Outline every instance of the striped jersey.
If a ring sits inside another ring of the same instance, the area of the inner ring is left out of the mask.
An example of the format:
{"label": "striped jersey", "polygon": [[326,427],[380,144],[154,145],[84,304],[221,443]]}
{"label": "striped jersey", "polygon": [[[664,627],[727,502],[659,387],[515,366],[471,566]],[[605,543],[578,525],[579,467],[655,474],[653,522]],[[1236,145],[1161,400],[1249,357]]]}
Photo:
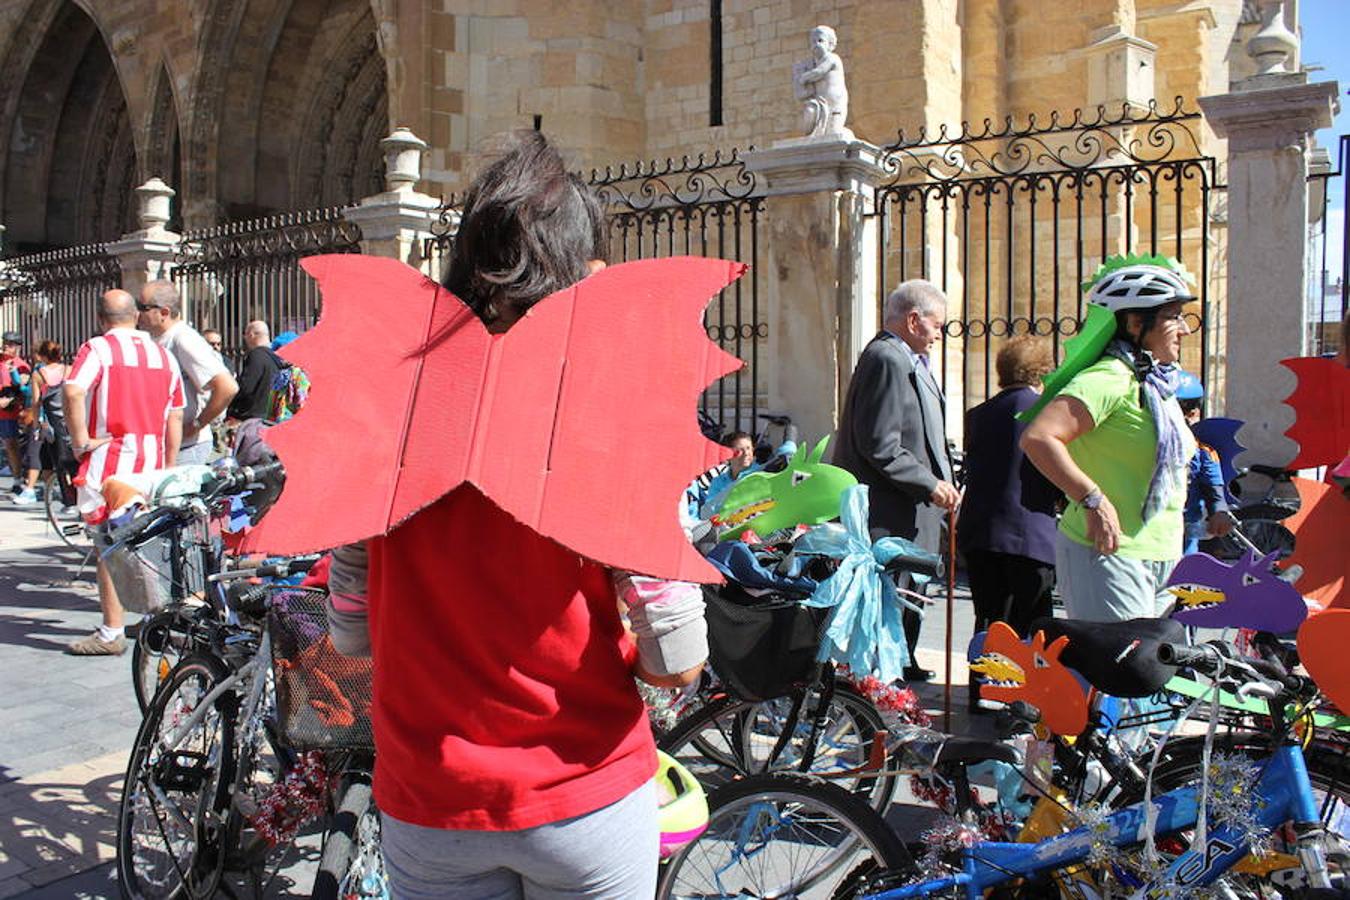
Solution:
{"label": "striped jersey", "polygon": [[79,472],[81,513],[96,519],[103,502],[99,490],[103,481],[114,474],[135,473],[164,467],[166,418],[171,410],[185,407],[183,383],[176,361],[148,334],[129,327],[117,327],[87,341],[79,350],[66,380],[85,389],[89,437],[112,439],[83,458]]}

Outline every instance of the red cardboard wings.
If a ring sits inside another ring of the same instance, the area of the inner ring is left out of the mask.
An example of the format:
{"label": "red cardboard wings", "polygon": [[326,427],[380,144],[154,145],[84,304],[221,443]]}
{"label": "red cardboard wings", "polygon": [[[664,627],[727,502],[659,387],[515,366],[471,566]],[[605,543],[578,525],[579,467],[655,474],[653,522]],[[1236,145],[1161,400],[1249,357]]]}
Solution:
{"label": "red cardboard wings", "polygon": [[1296,421],[1284,433],[1299,444],[1299,454],[1285,466],[1288,470],[1339,464],[1350,451],[1350,370],[1336,360],[1321,358],[1292,358],[1280,361],[1282,365],[1294,372],[1298,380],[1295,390],[1284,402],[1295,409]]}
{"label": "red cardboard wings", "polygon": [[465,482],[473,483],[500,507],[540,534],[602,564],[669,579],[710,582],[721,579],[684,538],[675,510],[685,486],[723,452],[696,429],[696,401],[707,385],[742,365],[707,339],[701,316],[708,301],[747,269],[740,262],[688,257],[639,261],[609,267],[539,302],[505,333],[493,335],[459,299],[399,261],[358,255],[330,255],[307,258],[301,264],[318,282],[325,302],[320,324],[284,349],[283,355],[306,370],[312,385],[304,410],[265,434],[287,467],[287,483],[279,501],[245,541],[249,549],[286,554],[318,550],[382,534]]}
{"label": "red cardboard wings", "polygon": [[1304,570],[1295,583],[1300,593],[1325,607],[1350,608],[1350,587],[1347,583],[1350,567],[1347,557],[1345,536],[1350,526],[1350,502],[1335,487],[1295,476],[1292,480],[1299,495],[1300,508],[1281,523],[1295,536],[1294,552],[1280,564],[1286,568],[1297,565]]}

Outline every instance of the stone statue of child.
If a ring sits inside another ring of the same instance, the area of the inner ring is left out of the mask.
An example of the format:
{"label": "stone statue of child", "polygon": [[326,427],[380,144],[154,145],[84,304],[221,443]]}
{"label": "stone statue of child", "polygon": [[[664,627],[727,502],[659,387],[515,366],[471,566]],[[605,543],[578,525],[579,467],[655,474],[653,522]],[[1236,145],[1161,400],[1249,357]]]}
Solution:
{"label": "stone statue of child", "polygon": [[796,99],[804,101],[802,122],[808,136],[837,135],[852,139],[852,132],[845,127],[848,109],[848,97],[842,60],[834,51],[837,45],[837,35],[831,27],[822,25],[812,29],[809,36],[813,58],[796,63],[793,68],[794,92]]}

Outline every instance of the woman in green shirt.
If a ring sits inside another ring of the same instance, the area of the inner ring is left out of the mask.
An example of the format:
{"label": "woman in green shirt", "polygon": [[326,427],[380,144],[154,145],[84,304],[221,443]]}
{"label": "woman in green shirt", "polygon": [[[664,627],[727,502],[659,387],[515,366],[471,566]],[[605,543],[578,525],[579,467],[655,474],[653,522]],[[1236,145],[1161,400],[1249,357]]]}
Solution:
{"label": "woman in green shirt", "polygon": [[1116,332],[1099,359],[1077,373],[1024,432],[1021,445],[1027,456],[1071,500],[1059,524],[1056,557],[1057,578],[1069,618],[1090,621],[1115,621],[1158,614],[1167,597],[1162,587],[1182,551],[1187,462],[1196,448],[1174,395],[1179,382],[1181,341],[1190,331],[1183,318],[1183,304],[1196,299],[1180,274],[1168,266],[1140,263],[1109,270],[1090,287],[1088,300],[1115,312]]}

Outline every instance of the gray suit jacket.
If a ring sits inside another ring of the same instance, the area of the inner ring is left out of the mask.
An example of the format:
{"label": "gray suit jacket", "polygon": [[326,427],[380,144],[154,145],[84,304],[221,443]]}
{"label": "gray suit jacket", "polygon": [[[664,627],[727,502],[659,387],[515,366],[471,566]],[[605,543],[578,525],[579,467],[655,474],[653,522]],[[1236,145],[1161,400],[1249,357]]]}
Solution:
{"label": "gray suit jacket", "polygon": [[867,345],[860,357],[849,386],[833,454],[834,463],[849,471],[870,488],[870,524],[874,538],[884,534],[907,538],[934,552],[940,551],[941,526],[947,513],[930,502],[930,495],[938,480],[952,481],[951,466],[943,426],[944,397],[928,368],[915,365],[899,338],[883,331]]}

